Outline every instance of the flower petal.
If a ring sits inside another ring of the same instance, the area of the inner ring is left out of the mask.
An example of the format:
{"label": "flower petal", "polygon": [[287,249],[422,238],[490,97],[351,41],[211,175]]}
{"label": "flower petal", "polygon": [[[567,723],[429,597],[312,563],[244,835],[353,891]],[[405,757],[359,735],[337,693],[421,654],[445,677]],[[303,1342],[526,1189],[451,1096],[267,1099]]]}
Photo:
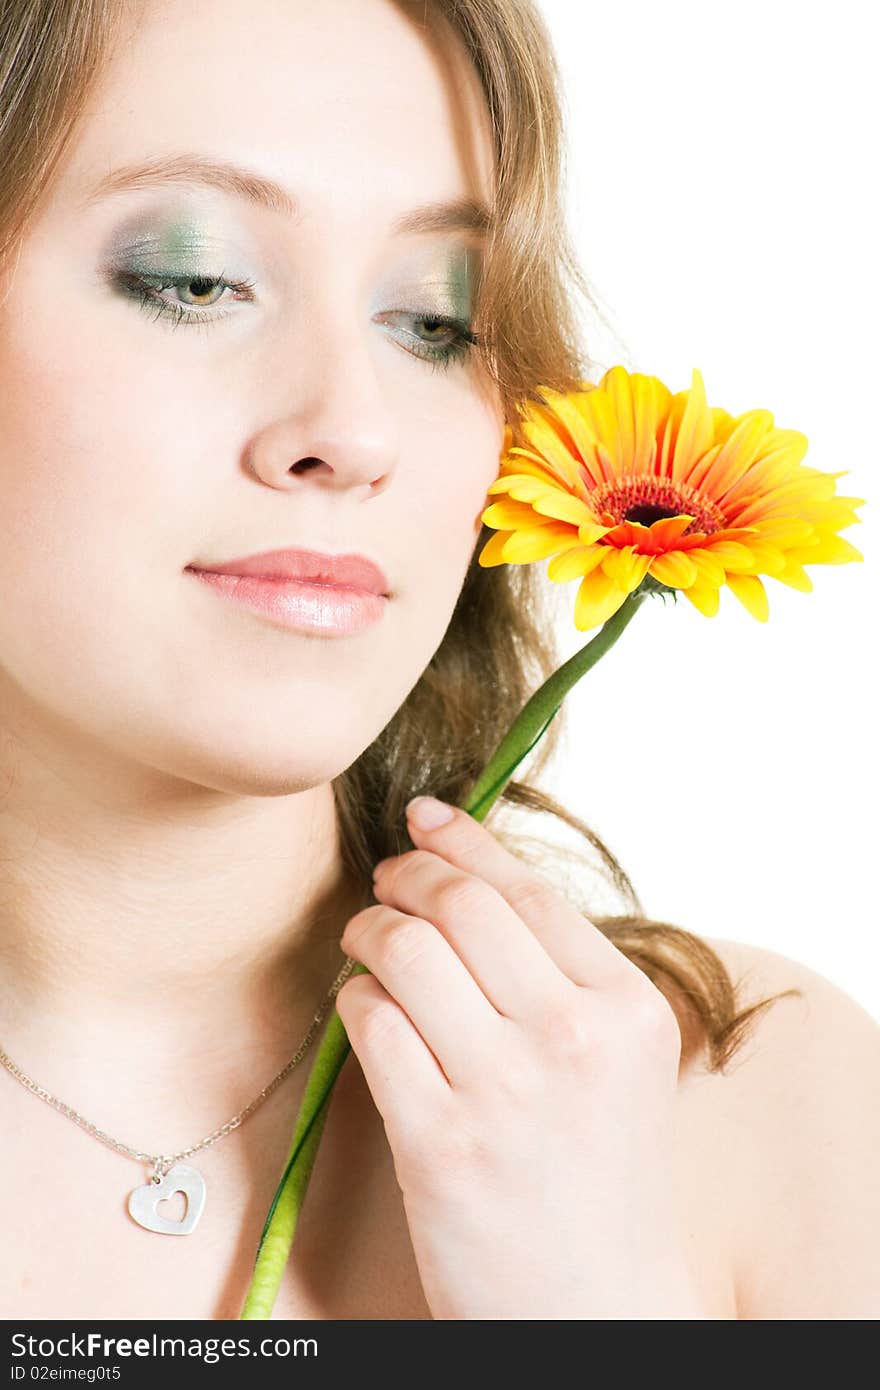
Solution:
{"label": "flower petal", "polygon": [[601,568],[597,568],[594,572],[584,578],[581,583],[575,600],[574,617],[575,626],[579,631],[587,630],[604,622],[619,608],[626,598],[626,594],[607,576]]}
{"label": "flower petal", "polygon": [[767,621],[769,614],[769,603],[766,591],[761,580],[756,575],[736,574],[728,575],[727,585],[752,616],[760,621]]}
{"label": "flower petal", "polygon": [[[864,560],[863,555],[843,537],[835,534],[830,534],[822,537],[808,555],[805,551],[803,558],[809,563],[818,563],[837,564],[855,560]],[[795,554],[799,553],[796,549]]]}
{"label": "flower petal", "polygon": [[673,551],[652,558],[650,572],[659,581],[671,587],[688,588],[696,582],[698,577],[697,570],[689,556],[679,551]]}
{"label": "flower petal", "polygon": [[682,515],[662,519],[651,524],[648,530],[648,537],[643,543],[644,550],[650,549],[652,553],[659,553],[668,548],[673,549],[675,543],[695,518],[693,516]]}
{"label": "flower petal", "polygon": [[777,580],[797,590],[804,592],[812,592],[814,588],[812,580],[802,566],[789,558],[786,569],[772,576]]}
{"label": "flower petal", "polygon": [[724,566],[714,554],[705,550],[695,549],[687,552],[687,557],[695,567],[697,575],[697,584],[707,583],[718,588],[726,582],[726,574]]}
{"label": "flower petal", "polygon": [[774,427],[759,447],[758,457],[728,489],[715,491],[716,499],[727,508],[737,505],[742,494],[757,490],[767,494],[795,472],[808,446],[807,438],[799,432],[782,430]]}
{"label": "flower petal", "polygon": [[552,557],[547,566],[546,575],[555,582],[565,582],[588,575],[603,562],[606,547],[598,545],[590,546],[576,545]]}
{"label": "flower petal", "polygon": [[591,545],[607,535],[614,528],[591,522],[583,522],[579,527],[579,538],[582,543],[586,545]]}
{"label": "flower petal", "polygon": [[671,392],[657,377],[636,373],[631,376],[635,436],[632,465],[635,472],[649,474],[654,473],[657,457],[657,440],[660,427],[667,414]]}
{"label": "flower petal", "polygon": [[710,583],[699,582],[680,591],[704,616],[713,617],[717,614],[720,604],[720,592],[718,587]]}
{"label": "flower petal", "polygon": [[540,471],[536,469],[532,475],[515,474],[503,475],[492,482],[487,490],[489,494],[506,494],[522,501],[530,501],[549,487],[558,486],[556,480],[543,467]]}
{"label": "flower petal", "polygon": [[655,557],[637,554],[632,546],[628,546],[621,549],[607,545],[603,566],[604,571],[624,593],[630,593],[640,584]]}
{"label": "flower petal", "polygon": [[553,409],[566,428],[573,441],[582,461],[581,466],[587,473],[591,483],[594,487],[603,481],[603,471],[596,457],[596,436],[587,423],[584,401],[587,395],[597,387],[589,383],[589,390],[573,393],[569,396],[559,393],[552,393]]}
{"label": "flower petal", "polygon": [[526,563],[545,558],[559,550],[561,544],[565,545],[572,535],[569,527],[553,522],[548,524],[530,529],[508,533],[502,552],[504,560],[509,563]]}
{"label": "flower petal", "polygon": [[686,403],[674,447],[671,470],[671,476],[678,481],[688,481],[691,473],[697,462],[714,443],[714,434],[712,420],[707,407],[704,384],[700,371],[694,367],[692,374],[692,387],[686,394]]}
{"label": "flower petal", "polygon": [[757,456],[773,424],[773,415],[767,410],[756,410],[747,413],[738,419],[732,432],[704,476],[696,469],[691,483],[719,501],[736,480],[742,477]]}
{"label": "flower petal", "polygon": [[507,531],[498,531],[489,538],[478,557],[478,564],[482,567],[490,567],[506,563],[504,548],[512,533]]}
{"label": "flower petal", "polygon": [[570,522],[577,527],[582,523],[595,524],[595,518],[583,501],[569,493],[558,489],[543,491],[533,504],[535,511],[543,515]]}
{"label": "flower petal", "polygon": [[561,482],[572,488],[576,485],[578,465],[572,453],[549,422],[539,414],[536,406],[530,418],[524,422],[522,428],[524,436],[537,452],[545,459]]}
{"label": "flower petal", "polygon": [[799,544],[809,539],[813,533],[814,529],[811,523],[795,518],[778,518],[768,517],[756,523],[755,529],[759,536],[784,549],[792,545]]}
{"label": "flower petal", "polygon": [[498,529],[514,530],[520,528],[529,528],[536,523],[534,510],[529,504],[515,500],[505,499],[489,505],[480,515],[483,523]]}
{"label": "flower petal", "polygon": [[744,543],[722,539],[713,543],[711,537],[705,548],[706,552],[720,561],[724,565],[726,570],[747,570],[753,568],[753,561],[751,553]]}

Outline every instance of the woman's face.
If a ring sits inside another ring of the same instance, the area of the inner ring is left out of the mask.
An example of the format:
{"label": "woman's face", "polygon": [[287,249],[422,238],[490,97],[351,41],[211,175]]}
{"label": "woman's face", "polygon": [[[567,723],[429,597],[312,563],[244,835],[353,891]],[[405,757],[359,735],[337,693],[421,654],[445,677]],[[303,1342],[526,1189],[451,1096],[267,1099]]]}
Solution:
{"label": "woman's face", "polygon": [[[337,777],[371,743],[401,705],[443,638],[474,549],[504,434],[499,402],[475,356],[439,357],[458,335],[431,322],[438,314],[469,322],[479,263],[479,233],[465,230],[396,232],[394,222],[421,204],[465,198],[489,201],[493,176],[492,141],[476,78],[457,55],[452,66],[389,0],[151,0],[132,23],[90,102],[0,295],[0,593],[0,682],[4,723],[30,735],[40,730],[221,790],[280,795]],[[285,547],[366,554],[384,568],[392,591],[378,622],[352,635],[291,631],[219,595],[186,569]],[[218,187],[179,180],[94,192],[116,170],[179,155],[246,166],[284,186],[297,206],[293,216]]]}

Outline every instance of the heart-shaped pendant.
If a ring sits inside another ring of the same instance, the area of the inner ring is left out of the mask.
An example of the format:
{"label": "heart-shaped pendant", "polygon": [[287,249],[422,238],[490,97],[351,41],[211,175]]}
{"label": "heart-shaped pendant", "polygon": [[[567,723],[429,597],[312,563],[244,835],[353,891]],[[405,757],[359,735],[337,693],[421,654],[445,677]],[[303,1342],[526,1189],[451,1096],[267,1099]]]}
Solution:
{"label": "heart-shaped pendant", "polygon": [[[166,1173],[158,1183],[149,1182],[132,1190],[128,1202],[128,1210],[133,1219],[145,1229],[159,1233],[181,1235],[189,1234],[195,1229],[204,1208],[206,1197],[205,1183],[200,1172],[189,1165],[177,1164]],[[186,1210],[182,1220],[169,1220],[158,1213],[158,1202],[173,1197],[178,1190],[186,1197]]]}

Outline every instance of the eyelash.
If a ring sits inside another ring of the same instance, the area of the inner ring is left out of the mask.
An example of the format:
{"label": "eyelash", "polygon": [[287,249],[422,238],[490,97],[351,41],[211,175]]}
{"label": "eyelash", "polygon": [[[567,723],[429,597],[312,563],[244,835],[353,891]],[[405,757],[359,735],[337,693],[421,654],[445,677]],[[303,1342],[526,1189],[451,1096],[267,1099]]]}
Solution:
{"label": "eyelash", "polygon": [[[183,323],[208,325],[228,316],[228,312],[205,312],[163,299],[160,294],[165,289],[183,287],[198,283],[207,286],[206,293],[222,285],[235,291],[237,296],[246,300],[253,299],[254,280],[229,281],[222,275],[172,275],[147,277],[123,270],[113,278],[123,292],[137,301],[140,308],[146,311],[154,310],[153,319],[169,317],[175,326]],[[453,341],[439,348],[419,340],[422,349],[410,354],[430,362],[433,368],[449,368],[453,362],[464,360],[479,340],[465,321],[435,313],[412,313],[408,315],[414,320],[451,330],[455,335]]]}

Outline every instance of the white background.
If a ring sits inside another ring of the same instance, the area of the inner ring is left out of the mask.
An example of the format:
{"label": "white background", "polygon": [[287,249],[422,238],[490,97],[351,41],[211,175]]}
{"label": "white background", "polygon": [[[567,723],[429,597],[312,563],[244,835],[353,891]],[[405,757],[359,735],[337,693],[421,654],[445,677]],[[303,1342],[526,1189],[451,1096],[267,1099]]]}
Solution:
{"label": "white background", "polygon": [[[539,0],[562,66],[566,110],[569,218],[577,249],[606,321],[584,320],[587,346],[600,371],[615,363],[658,376],[674,391],[689,387],[694,365],[703,372],[708,400],[736,414],[759,406],[809,437],[808,464],[831,473],[849,469],[836,490],[867,499],[860,523],[841,533],[865,555],[864,562],[809,567],[815,592],[805,595],[766,577],[771,618],[759,624],[724,587],[718,616],[706,619],[687,602],[647,601],[616,645],[568,696],[558,716],[566,728],[562,756],[549,766],[541,784],[591,824],[628,869],[647,913],[703,935],[748,941],[801,961],[836,982],[880,1020],[880,914],[877,909],[877,519],[880,508],[876,407],[878,308],[875,146],[879,115],[869,96],[876,83],[866,3],[798,4]],[[588,640],[571,622],[576,583],[559,587],[561,654],[565,659]],[[572,848],[579,839],[543,815],[532,828]]]}

